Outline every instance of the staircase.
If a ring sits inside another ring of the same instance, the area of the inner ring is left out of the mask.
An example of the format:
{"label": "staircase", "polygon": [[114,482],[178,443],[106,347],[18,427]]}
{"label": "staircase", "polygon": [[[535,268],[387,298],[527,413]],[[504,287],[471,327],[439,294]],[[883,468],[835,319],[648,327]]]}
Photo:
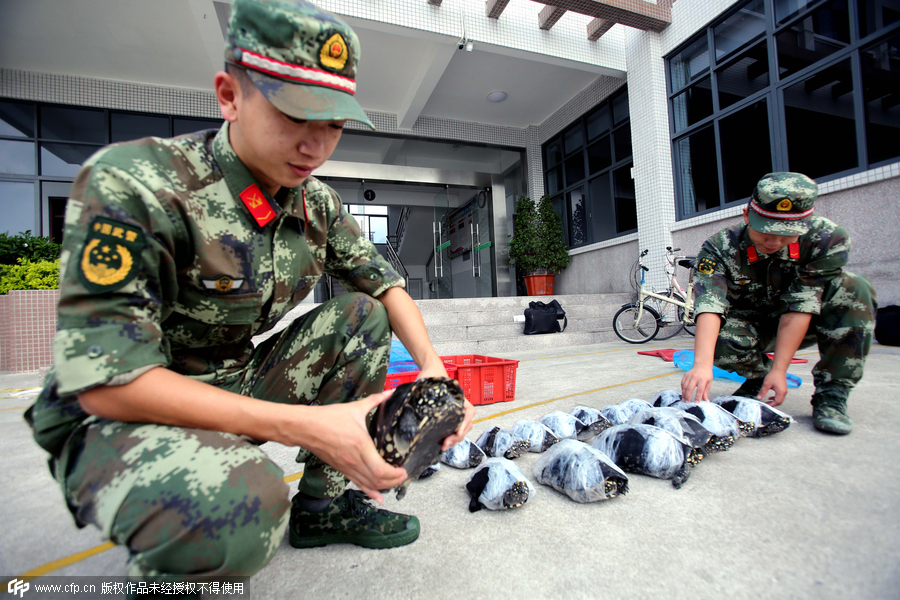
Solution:
{"label": "staircase", "polygon": [[[432,343],[439,355],[479,354],[496,356],[508,352],[589,344],[617,339],[612,327],[612,318],[620,306],[631,301],[631,293],[613,294],[579,295],[433,300],[420,300],[416,302],[421,312]],[[555,298],[567,313],[568,326],[563,333],[523,336],[524,323],[514,321],[514,316],[522,316],[530,301],[548,301]]]}

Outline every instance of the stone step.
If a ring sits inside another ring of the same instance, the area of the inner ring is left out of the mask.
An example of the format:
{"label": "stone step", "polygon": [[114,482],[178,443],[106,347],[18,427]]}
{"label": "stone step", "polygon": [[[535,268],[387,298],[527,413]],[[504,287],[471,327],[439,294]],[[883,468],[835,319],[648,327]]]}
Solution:
{"label": "stone step", "polygon": [[[506,324],[513,321],[513,316],[524,316],[525,307],[514,307],[501,310],[458,310],[443,312],[429,312],[422,314],[426,327],[458,325],[462,323],[472,326],[479,325]],[[591,304],[577,305],[562,305],[567,317],[570,321],[580,318],[595,318],[608,316],[610,317],[628,300],[620,302],[617,297],[615,303],[608,300]]]}
{"label": "stone step", "polygon": [[588,306],[602,304],[623,304],[630,301],[631,295],[623,292],[623,294],[588,294],[557,296],[526,296],[491,298],[421,300],[416,301],[420,311],[424,315],[438,313],[459,312],[502,311],[522,312],[528,307],[530,302],[539,301],[547,303],[555,298],[568,313],[569,307],[580,306]]}
{"label": "stone step", "polygon": [[439,355],[444,356],[451,355],[476,354],[502,357],[503,353],[581,345],[586,345],[611,341],[618,339],[610,327],[608,331],[586,332],[573,332],[567,331],[563,333],[525,336],[521,335],[509,337],[475,340],[462,340],[438,342],[433,342],[433,346]]}
{"label": "stone step", "polygon": [[[481,325],[467,325],[427,326],[427,331],[432,342],[440,341],[486,339],[508,337],[523,335],[524,323],[509,322],[509,323]],[[612,317],[614,312],[610,311],[608,315],[588,318],[567,318],[567,324],[565,332],[590,332],[612,330]]]}

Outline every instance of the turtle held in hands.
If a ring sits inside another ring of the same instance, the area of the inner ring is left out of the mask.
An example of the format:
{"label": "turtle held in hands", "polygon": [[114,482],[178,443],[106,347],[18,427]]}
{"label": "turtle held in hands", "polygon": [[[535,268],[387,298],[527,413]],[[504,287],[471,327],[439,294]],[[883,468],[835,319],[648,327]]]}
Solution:
{"label": "turtle held in hands", "polygon": [[405,468],[409,477],[397,488],[397,500],[402,499],[410,482],[420,476],[425,469],[436,463],[441,451],[443,440],[457,431],[464,418],[464,395],[457,381],[446,378],[439,377],[423,379],[398,386],[391,397],[377,408],[369,424],[369,432],[380,455],[390,464]]}

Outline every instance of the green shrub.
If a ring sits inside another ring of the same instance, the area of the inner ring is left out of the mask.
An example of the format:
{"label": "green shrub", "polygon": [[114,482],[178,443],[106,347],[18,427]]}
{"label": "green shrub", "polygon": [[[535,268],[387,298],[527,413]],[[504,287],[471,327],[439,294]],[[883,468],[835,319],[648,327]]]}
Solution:
{"label": "green shrub", "polygon": [[54,289],[58,288],[58,282],[59,260],[48,261],[44,260],[33,262],[20,257],[18,264],[12,265],[0,264],[0,294],[6,294],[11,290],[23,290]]}
{"label": "green shrub", "polygon": [[0,265],[16,265],[21,258],[30,261],[52,261],[60,259],[61,246],[49,238],[32,236],[29,230],[12,236],[7,233],[0,233]]}

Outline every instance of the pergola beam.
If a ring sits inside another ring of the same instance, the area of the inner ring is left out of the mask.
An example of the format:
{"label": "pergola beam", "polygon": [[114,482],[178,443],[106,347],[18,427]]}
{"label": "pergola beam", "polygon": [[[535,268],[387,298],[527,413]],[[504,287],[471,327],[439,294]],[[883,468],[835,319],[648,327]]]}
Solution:
{"label": "pergola beam", "polygon": [[549,30],[556,24],[566,11],[566,10],[552,5],[548,5],[543,8],[539,14],[539,28],[543,30]]}
{"label": "pergola beam", "polygon": [[509,0],[486,0],[486,17],[495,19],[499,18],[503,11],[509,3]]}
{"label": "pergola beam", "polygon": [[671,23],[671,8],[672,0],[660,0],[660,4],[653,4],[644,0],[533,0],[536,2],[577,13],[643,30],[660,31]]}
{"label": "pergola beam", "polygon": [[428,4],[435,6],[441,6],[442,2],[442,0],[428,0]]}
{"label": "pergola beam", "polygon": [[594,41],[598,40],[603,35],[611,29],[616,23],[613,21],[600,18],[594,18],[587,26],[587,36],[589,40]]}

